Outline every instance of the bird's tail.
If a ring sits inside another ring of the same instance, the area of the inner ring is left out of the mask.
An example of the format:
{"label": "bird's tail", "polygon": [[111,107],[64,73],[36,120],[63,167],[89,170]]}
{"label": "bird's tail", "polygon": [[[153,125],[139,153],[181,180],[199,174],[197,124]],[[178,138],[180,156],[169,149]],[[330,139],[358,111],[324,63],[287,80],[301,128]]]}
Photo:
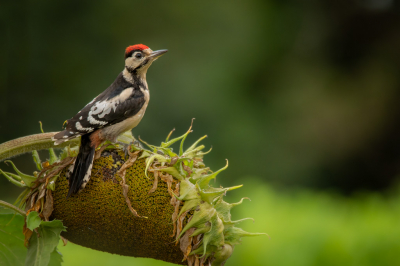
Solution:
{"label": "bird's tail", "polygon": [[72,173],[69,178],[69,189],[68,193],[67,198],[73,194],[76,194],[80,189],[85,187],[90,178],[93,162],[96,146],[91,144],[90,138],[91,134],[86,134],[81,137],[81,143],[79,153],[75,161],[74,168]]}

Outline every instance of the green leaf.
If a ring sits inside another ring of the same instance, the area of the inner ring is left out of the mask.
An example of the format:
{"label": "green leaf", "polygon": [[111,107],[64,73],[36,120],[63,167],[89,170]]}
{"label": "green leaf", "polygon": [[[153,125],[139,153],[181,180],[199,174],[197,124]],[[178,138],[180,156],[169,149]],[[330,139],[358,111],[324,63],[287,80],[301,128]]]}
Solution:
{"label": "green leaf", "polygon": [[50,261],[48,265],[49,266],[60,266],[63,261],[62,256],[62,255],[57,249],[56,247],[53,252],[50,255]]}
{"label": "green leaf", "polygon": [[172,176],[179,180],[183,180],[184,178],[178,171],[175,167],[169,167],[165,168],[162,168],[157,170],[171,174]]}
{"label": "green leaf", "polygon": [[12,174],[10,173],[3,172],[0,168],[0,174],[2,174],[4,176],[13,184],[20,187],[26,187],[26,185],[16,180],[16,179],[20,179],[19,177],[14,179]]}
{"label": "green leaf", "polygon": [[207,135],[204,136],[199,139],[188,148],[185,152],[185,154],[186,154],[194,150],[199,142],[204,139],[207,138]]}
{"label": "green leaf", "polygon": [[26,186],[31,187],[32,182],[36,181],[37,178],[33,176],[27,175],[18,170],[18,169],[11,160],[6,160],[5,163],[10,163],[13,168],[17,173],[19,176],[24,182]]}
{"label": "green leaf", "polygon": [[147,173],[148,171],[149,166],[153,163],[156,158],[158,160],[156,161],[163,162],[167,162],[167,159],[163,156],[159,154],[155,154],[153,155],[147,159],[146,160],[145,176],[148,177]]}
{"label": "green leaf", "polygon": [[37,230],[39,234],[33,233],[31,238],[29,244],[27,255],[25,263],[26,266],[45,266],[49,265],[53,266],[57,265],[61,265],[61,260],[60,256],[53,252],[57,252],[56,248],[60,238],[60,234],[62,231],[66,231],[65,228],[60,220],[54,220],[49,222],[42,221],[38,229]]}
{"label": "green leaf", "polygon": [[31,211],[28,215],[26,219],[27,224],[27,228],[28,228],[32,231],[37,228],[38,228],[42,221],[39,215],[36,211]]}
{"label": "green leaf", "polygon": [[209,184],[210,180],[215,179],[218,174],[223,171],[227,169],[228,167],[228,160],[226,160],[226,165],[222,168],[215,172],[211,174],[202,176],[197,183],[201,189],[206,188],[210,185]]}
{"label": "green leaf", "polygon": [[24,236],[22,232],[24,221],[24,217],[20,215],[8,214],[0,214],[0,265],[5,266],[23,266],[25,258],[27,251],[24,245]]}
{"label": "green leaf", "polygon": [[50,148],[49,149],[49,161],[50,165],[58,161],[59,160],[54,151],[54,149]]}
{"label": "green leaf", "polygon": [[121,142],[125,144],[131,144],[134,140],[135,142],[135,138],[133,136],[131,131],[129,131],[131,130],[127,131],[119,136],[117,139],[118,142]]}
{"label": "green leaf", "polygon": [[41,162],[38,152],[36,150],[32,151],[32,153],[33,159],[36,165],[37,169],[37,170],[41,171],[42,169]]}
{"label": "green leaf", "polygon": [[166,143],[162,142],[161,144],[161,148],[166,148],[170,146],[176,142],[184,138],[186,138],[187,135],[193,131],[191,131],[192,125],[187,132],[181,136],[168,141]]}

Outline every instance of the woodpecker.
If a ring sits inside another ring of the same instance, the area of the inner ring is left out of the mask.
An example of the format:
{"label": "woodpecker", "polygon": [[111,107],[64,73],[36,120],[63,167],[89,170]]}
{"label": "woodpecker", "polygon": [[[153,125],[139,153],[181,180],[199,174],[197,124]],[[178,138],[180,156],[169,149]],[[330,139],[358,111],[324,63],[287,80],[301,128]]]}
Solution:
{"label": "woodpecker", "polygon": [[125,66],[123,70],[109,87],[90,102],[73,117],[67,121],[67,126],[64,130],[54,135],[52,139],[56,145],[80,136],[81,138],[79,153],[75,161],[73,171],[69,178],[69,189],[67,197],[77,193],[85,187],[90,178],[96,148],[103,142],[108,140],[114,143],[119,135],[137,126],[143,117],[149,102],[150,96],[146,78],[146,73],[152,62],[168,51],[162,50],[153,51],[147,46],[142,44],[138,44],[127,47],[125,51]]}

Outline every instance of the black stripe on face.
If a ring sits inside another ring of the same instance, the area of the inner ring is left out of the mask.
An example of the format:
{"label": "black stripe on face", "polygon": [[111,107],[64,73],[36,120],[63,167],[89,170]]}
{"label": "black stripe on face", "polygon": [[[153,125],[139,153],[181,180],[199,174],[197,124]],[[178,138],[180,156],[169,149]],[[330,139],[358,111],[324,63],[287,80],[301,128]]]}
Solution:
{"label": "black stripe on face", "polygon": [[125,59],[126,59],[132,56],[133,54],[134,53],[138,51],[142,52],[140,51],[142,50],[137,49],[135,50],[133,50],[128,53],[125,54]]}
{"label": "black stripe on face", "polygon": [[126,69],[129,70],[127,71],[134,75],[136,75],[138,70],[142,67],[146,65],[150,60],[149,58],[146,58],[138,67],[134,68],[134,69],[127,66],[126,65]]}
{"label": "black stripe on face", "polygon": [[150,61],[149,58],[147,58],[136,68],[138,69],[144,66]]}

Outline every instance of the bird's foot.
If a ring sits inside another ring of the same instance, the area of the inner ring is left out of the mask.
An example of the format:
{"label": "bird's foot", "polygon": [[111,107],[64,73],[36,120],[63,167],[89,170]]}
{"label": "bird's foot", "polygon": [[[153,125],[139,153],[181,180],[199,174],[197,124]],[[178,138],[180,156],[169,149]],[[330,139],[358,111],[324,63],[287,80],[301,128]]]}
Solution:
{"label": "bird's foot", "polygon": [[124,150],[125,157],[129,158],[130,154],[131,144],[121,143],[123,142],[118,142],[118,145],[119,143],[122,147],[123,152]]}
{"label": "bird's foot", "polygon": [[122,148],[126,156],[129,157],[131,153],[135,151],[142,150],[144,149],[140,142],[138,140],[134,139],[134,141],[130,143],[125,143],[118,141],[117,143],[122,146]]}
{"label": "bird's foot", "polygon": [[136,141],[133,141],[133,145],[134,145],[136,150],[143,150],[144,149],[140,142],[138,140],[134,140]]}

